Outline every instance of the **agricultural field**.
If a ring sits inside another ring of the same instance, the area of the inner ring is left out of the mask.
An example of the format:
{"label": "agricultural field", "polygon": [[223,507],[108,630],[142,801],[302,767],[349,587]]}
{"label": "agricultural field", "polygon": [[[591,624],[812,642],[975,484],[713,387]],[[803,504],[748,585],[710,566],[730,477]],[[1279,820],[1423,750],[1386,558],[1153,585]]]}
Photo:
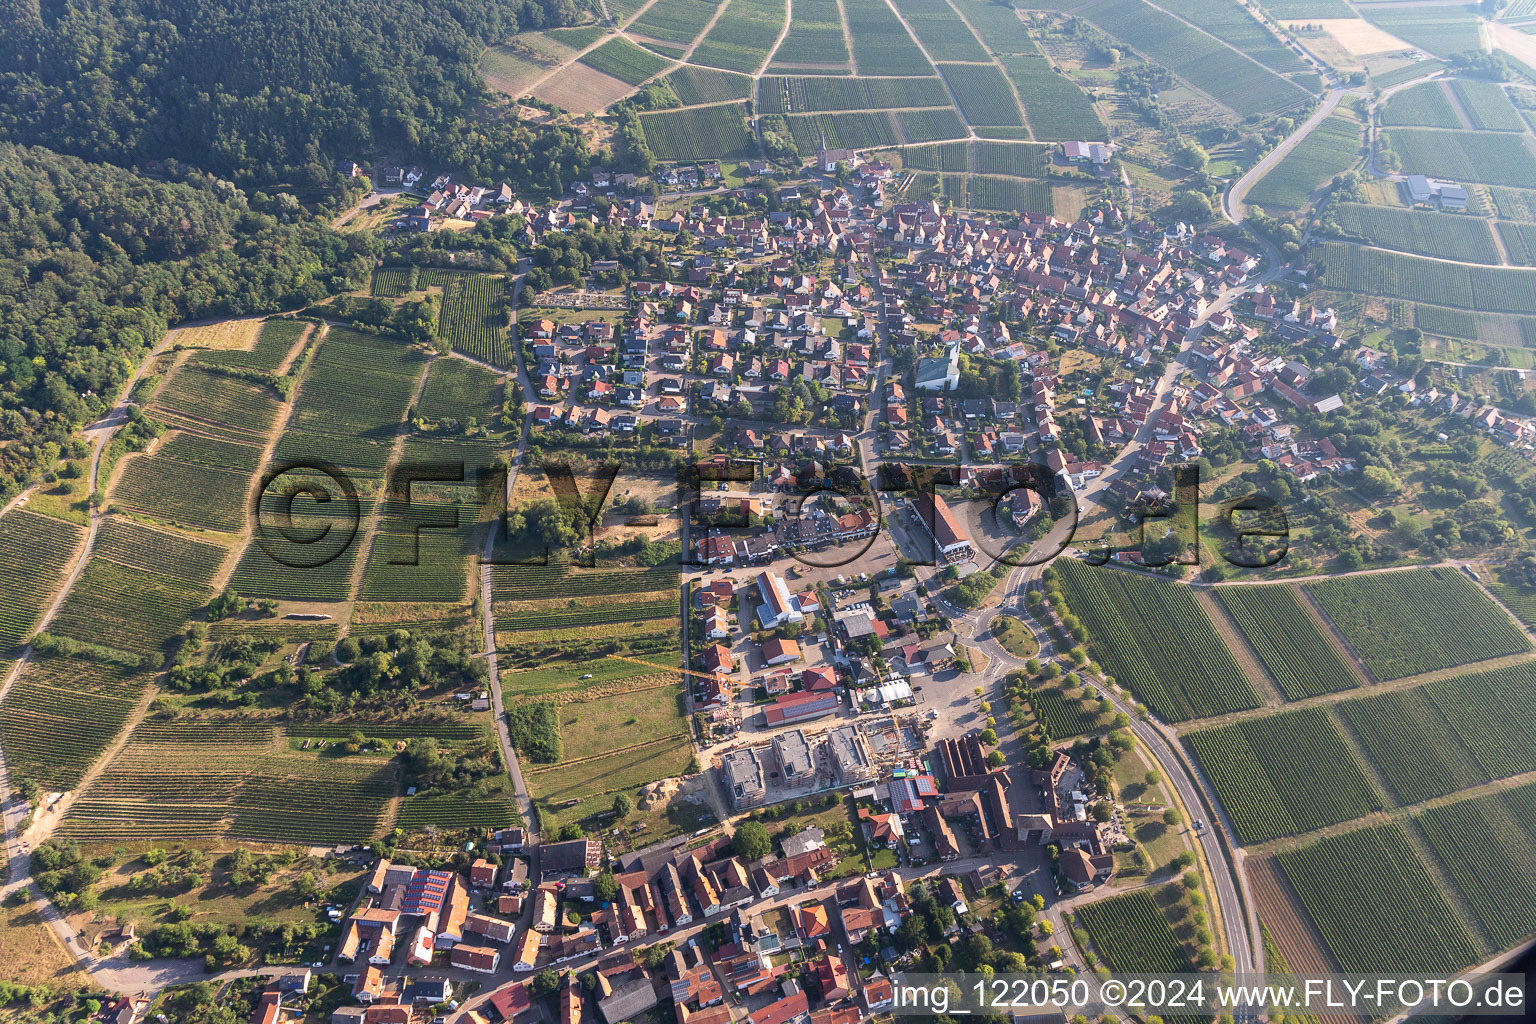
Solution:
{"label": "agricultural field", "polygon": [[1351,117],[1336,112],[1323,121],[1250,190],[1245,201],[1260,208],[1294,210],[1303,207],[1317,189],[1353,166],[1359,156],[1363,135],[1361,125]]}
{"label": "agricultural field", "polygon": [[1507,252],[1511,263],[1524,266],[1536,266],[1536,224],[1499,221],[1495,226]]}
{"label": "agricultural field", "polygon": [[1385,692],[1339,702],[1338,710],[1401,804],[1416,803],[1482,783],[1488,778],[1456,737],[1454,731],[1426,695],[1423,688]]}
{"label": "agricultural field", "polygon": [[1382,134],[1383,145],[1397,154],[1404,173],[1497,185],[1527,186],[1536,179],[1536,154],[1528,137],[1521,134],[1433,129],[1395,128]]}
{"label": "agricultural field", "polygon": [[671,62],[638,46],[626,39],[616,36],[583,56],[580,62],[599,71],[621,80],[631,85],[638,85],[672,67]]}
{"label": "agricultural field", "polygon": [[54,518],[35,514],[18,507],[0,518],[0,660],[14,659],[30,636],[65,577],[74,557],[85,537],[84,529]]}
{"label": "agricultural field", "polygon": [[87,770],[121,732],[154,679],[152,673],[99,662],[67,658],[51,657],[32,660],[24,669],[0,705],[0,737],[12,779],[27,779],[50,791],[73,790]]}
{"label": "agricultural field", "polygon": [[1207,616],[1186,586],[1105,567],[1094,567],[1070,558],[1057,560],[1054,568],[1068,607],[1085,627],[1095,659],[1122,685],[1128,687],[1164,721],[1179,721],[1256,707],[1260,701]]}
{"label": "agricultural field", "polygon": [[1051,142],[1081,139],[1095,140],[1107,137],[1107,129],[1092,102],[1080,86],[1054,69],[1045,57],[1033,55],[1001,56],[1000,63],[1023,101],[1026,120],[1034,139]]}
{"label": "agricultural field", "polygon": [[1494,186],[1489,189],[1494,201],[1498,217],[1508,220],[1524,222],[1536,222],[1536,190]]}
{"label": "agricultural field", "polygon": [[501,375],[460,359],[440,358],[433,362],[416,408],[416,415],[427,420],[437,421],[449,419],[463,425],[473,418],[485,423],[498,407],[503,379]]}
{"label": "agricultural field", "polygon": [[1526,584],[1511,574],[1507,577],[1496,576],[1491,579],[1485,579],[1483,584],[1490,593],[1528,627],[1536,629],[1536,588]]}
{"label": "agricultural field", "polygon": [[1234,49],[1139,0],[1109,0],[1085,11],[1083,15],[1100,29],[1150,59],[1162,65],[1200,91],[1243,116],[1272,114],[1307,101],[1308,91],[1253,61]]}
{"label": "agricultural field", "polygon": [[766,62],[770,49],[783,27],[787,15],[786,0],[730,0],[725,11],[693,51],[690,62],[737,72],[754,73]]}
{"label": "agricultural field", "polygon": [[[490,87],[511,97],[523,96],[532,85],[549,72],[550,68],[530,58],[528,53],[514,51],[510,46],[493,46],[486,49],[478,63],[480,73]],[[379,275],[376,271],[372,295],[380,297],[402,297],[392,290],[398,286],[389,275],[382,287],[389,290],[380,290]],[[520,41],[534,47],[529,37],[523,37]]]}
{"label": "agricultural field", "polygon": [[1082,905],[1076,911],[1077,920],[1086,929],[1100,958],[1118,974],[1165,974],[1189,972],[1194,969],[1189,953],[1174,933],[1173,928],[1159,902],[1159,898],[1172,898],[1173,892],[1168,886],[1160,889],[1141,889],[1108,899]]}
{"label": "agricultural field", "polygon": [[692,43],[714,15],[719,5],[711,0],[658,0],[643,15],[629,26],[630,33],[683,46]]}
{"label": "agricultural field", "polygon": [[119,515],[105,519],[86,567],[48,628],[51,634],[136,655],[153,656],[163,654],[172,638],[181,632],[192,613],[211,596],[213,581],[227,549],[167,531],[149,529]]}
{"label": "agricultural field", "polygon": [[770,71],[797,65],[847,66],[849,54],[842,27],[841,18],[836,0],[800,0],[794,7],[794,15],[790,29],[774,56]]}
{"label": "agricultural field", "polygon": [[1023,180],[1012,178],[971,175],[968,180],[972,207],[979,210],[1013,211],[1055,214],[1051,190],[1046,182],[1038,180]]}
{"label": "agricultural field", "polygon": [[951,0],[951,5],[970,26],[971,30],[987,49],[1000,56],[1018,53],[1039,53],[1040,49],[1029,36],[1029,31],[1015,9],[985,0]]}
{"label": "agricultural field", "polygon": [[1536,314],[1536,271],[1513,268],[1475,268],[1422,259],[1408,255],[1336,243],[1322,243],[1320,255],[1327,288],[1477,311]]}
{"label": "agricultural field", "polygon": [[752,85],[751,79],[744,75],[689,66],[681,66],[661,80],[672,88],[682,104],[689,106],[745,100],[750,96]]}
{"label": "agricultural field", "polygon": [[964,138],[967,134],[967,128],[957,111],[951,107],[896,110],[892,113],[896,123],[908,143],[916,143],[947,139]]}
{"label": "agricultural field", "polygon": [[1042,177],[1049,171],[1053,147],[1028,143],[989,141],[978,141],[972,144],[975,158],[975,173],[982,174],[1022,177]]}
{"label": "agricultural field", "polygon": [[1036,681],[1027,698],[1033,712],[1054,742],[1095,732],[1099,728],[1101,717],[1096,702],[1087,701],[1081,689],[1067,690],[1065,682],[1061,680],[1049,683]]}
{"label": "agricultural field", "polygon": [[1340,228],[1347,235],[1378,247],[1433,257],[1491,264],[1499,263],[1499,252],[1486,221],[1463,215],[1341,202],[1335,209]]}
{"label": "agricultural field", "polygon": [[890,112],[857,112],[788,116],[786,119],[800,152],[815,153],[823,138],[828,148],[866,149],[894,145],[898,140]]}
{"label": "agricultural field", "polygon": [[984,62],[989,59],[987,52],[964,22],[957,18],[953,9],[943,0],[895,0],[895,6],[934,60]]}
{"label": "agricultural field", "polygon": [[1417,126],[1456,129],[1461,127],[1461,122],[1452,106],[1444,85],[1439,81],[1429,81],[1401,91],[1393,95],[1382,110],[1381,123],[1387,126]]}
{"label": "agricultural field", "polygon": [[1456,79],[1449,83],[1475,128],[1484,130],[1521,132],[1527,130],[1527,125],[1510,100],[1508,95],[1498,83],[1471,79]]}
{"label": "agricultural field", "polygon": [[720,105],[642,114],[640,119],[645,131],[647,143],[658,160],[678,161],[692,159],[740,159],[749,156],[752,150],[752,139],[746,128],[746,104],[730,103]]}
{"label": "agricultural field", "polygon": [[1442,307],[1420,304],[1415,304],[1414,309],[1414,325],[1427,333],[1458,338],[1476,339],[1479,333],[1477,317],[1469,311],[1447,309]]}
{"label": "agricultural field", "polygon": [[247,498],[252,478],[262,462],[260,446],[216,439],[199,434],[176,431],[160,444],[152,454],[136,456],[128,460],[112,489],[113,503],[135,513],[173,525],[231,533],[240,532],[247,519]]}
{"label": "agricultural field", "polygon": [[903,148],[900,152],[904,166],[908,169],[915,169],[939,171],[963,171],[967,169],[969,145],[963,141],[934,145]]}
{"label": "agricultural field", "polygon": [[1244,8],[1216,0],[1168,0],[1158,6],[1208,32],[1277,73],[1290,77],[1310,91],[1318,91],[1321,84],[1319,77],[1306,62],[1281,42]]}
{"label": "agricultural field", "polygon": [[1536,785],[1528,784],[1521,787],[1441,805],[1423,812],[1413,819],[1450,875],[1458,891],[1492,941],[1502,949],[1536,931]]}
{"label": "agricultural field", "polygon": [[276,421],[282,403],[274,388],[250,382],[222,373],[218,366],[208,366],[195,359],[190,359],[174,371],[156,393],[154,413],[173,426],[207,429],[208,425],[222,427],[227,435],[254,441],[266,434]]}
{"label": "agricultural field", "polygon": [[1023,126],[1025,122],[1013,92],[1001,71],[991,65],[961,64],[939,64],[939,69],[953,91],[967,121],[974,126]]}
{"label": "agricultural field", "polygon": [[275,458],[279,463],[327,461],[351,473],[361,489],[374,489],[363,482],[380,478],[426,363],[424,354],[401,339],[382,335],[366,335],[343,328],[330,328],[298,392],[291,418],[276,449]]}
{"label": "agricultural field", "polygon": [[1210,780],[1243,843],[1254,843],[1309,831],[1357,818],[1380,808],[1381,803],[1327,711],[1314,707],[1265,716],[1187,734],[1185,738]]}
{"label": "agricultural field", "polygon": [[930,73],[931,65],[891,9],[881,0],[842,0],[857,74],[879,76],[924,75]]}
{"label": "agricultural field", "polygon": [[776,77],[768,76],[759,82],[758,102],[761,113],[806,113],[826,111],[921,107],[949,107],[950,101],[942,80],[936,77],[922,78],[896,78]]}
{"label": "agricultural field", "polygon": [[500,367],[512,366],[513,356],[508,338],[509,314],[505,278],[470,274],[455,277],[446,291],[438,329],[438,335],[448,341],[453,350]]}
{"label": "agricultural field", "polygon": [[124,748],[72,806],[61,828],[62,835],[82,841],[197,840],[224,838],[293,843],[367,842],[382,833],[389,801],[397,794],[399,773],[392,757],[378,754],[336,755],[317,749],[297,750],[281,725],[235,719],[155,720],[139,725]]}
{"label": "agricultural field", "polygon": [[1417,569],[1401,572],[1348,576],[1304,584],[1334,625],[1376,678],[1384,681],[1526,651],[1531,644],[1509,616],[1460,573],[1451,569]]}
{"label": "agricultural field", "polygon": [[1336,692],[1358,686],[1360,682],[1335,645],[1325,636],[1292,587],[1283,584],[1272,586],[1238,586],[1214,588],[1213,592],[1221,606],[1231,617],[1244,637],[1253,647],[1265,669],[1274,677],[1286,699],[1293,700]]}
{"label": "agricultural field", "polygon": [[1460,675],[1427,684],[1420,689],[1445,719],[1488,777],[1500,779],[1536,770],[1536,663],[1527,661],[1500,669]]}
{"label": "agricultural field", "polygon": [[[1393,8],[1389,5],[1365,3],[1359,6],[1360,15],[1389,33],[1429,53],[1443,57],[1483,48],[1476,15],[1466,7]],[[1420,65],[1413,77],[1428,73],[1429,69]]]}
{"label": "agricultural field", "polygon": [[1456,971],[1478,960],[1479,948],[1408,841],[1401,825],[1390,823],[1327,837],[1306,846],[1278,852],[1277,860],[1331,952],[1347,973],[1409,973]]}

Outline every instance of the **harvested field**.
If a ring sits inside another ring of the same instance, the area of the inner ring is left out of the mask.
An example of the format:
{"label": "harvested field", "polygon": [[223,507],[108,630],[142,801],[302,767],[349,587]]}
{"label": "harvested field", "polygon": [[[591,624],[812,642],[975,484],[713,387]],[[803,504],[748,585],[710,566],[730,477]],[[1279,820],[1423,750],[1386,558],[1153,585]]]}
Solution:
{"label": "harvested field", "polygon": [[583,114],[600,112],[629,93],[633,87],[620,79],[580,64],[573,64],[561,70],[533,90],[532,95],[539,99],[553,104],[573,113]]}
{"label": "harvested field", "polygon": [[[1318,26],[1352,55],[1360,56],[1411,49],[1410,44],[1363,18],[1331,18],[1327,19],[1309,19],[1304,23]],[[1294,30],[1302,21],[1286,25]]]}

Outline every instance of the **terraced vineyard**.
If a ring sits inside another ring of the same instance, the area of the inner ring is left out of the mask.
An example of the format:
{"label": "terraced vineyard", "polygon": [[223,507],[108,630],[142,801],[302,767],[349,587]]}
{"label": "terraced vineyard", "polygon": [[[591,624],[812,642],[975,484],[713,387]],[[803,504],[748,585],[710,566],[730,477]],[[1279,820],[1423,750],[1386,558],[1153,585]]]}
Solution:
{"label": "terraced vineyard", "polygon": [[509,322],[504,278],[470,274],[456,278],[447,290],[438,328],[439,335],[450,343],[454,351],[503,367],[510,366],[513,358],[508,337]]}
{"label": "terraced vineyard", "polygon": [[82,659],[46,658],[30,661],[8,692],[0,709],[0,735],[12,779],[27,779],[50,791],[72,790],[84,774],[121,731],[152,681],[152,673]]}
{"label": "terraced vineyard", "polygon": [[1190,733],[1185,738],[1212,783],[1242,842],[1253,843],[1308,831],[1356,818],[1380,808],[1381,803],[1333,722],[1322,708],[1306,708]]}
{"label": "terraced vineyard", "polygon": [[1454,881],[1457,889],[1493,942],[1502,949],[1536,932],[1536,783],[1447,804],[1426,811],[1413,819]]}
{"label": "terraced vineyard", "polygon": [[212,581],[227,551],[222,546],[200,542],[180,534],[146,528],[117,515],[104,521],[89,562],[49,627],[49,632],[81,643],[97,645],[139,655],[163,654],[170,639],[181,631],[193,612],[212,595]]}
{"label": "terraced vineyard", "polygon": [[1393,823],[1365,828],[1326,838],[1297,849],[1279,851],[1277,859],[1332,953],[1347,973],[1412,973],[1454,972],[1478,960],[1479,948],[1406,839],[1401,825]]}
{"label": "terraced vineyard", "polygon": [[15,658],[22,644],[29,638],[66,575],[74,554],[84,540],[85,529],[51,517],[38,515],[18,507],[0,518],[0,660]]}
{"label": "terraced vineyard", "polygon": [[1104,567],[1095,567],[1067,557],[1053,564],[1068,606],[1086,628],[1094,656],[1120,684],[1128,687],[1164,721],[1177,721],[1257,707],[1260,701],[1203,610],[1183,585]]}
{"label": "terraced vineyard", "polygon": [[1163,974],[1188,972],[1194,969],[1187,951],[1175,935],[1171,925],[1153,894],[1154,890],[1140,889],[1123,895],[1083,905],[1076,910],[1076,918],[1086,928],[1101,959],[1119,974]]}
{"label": "terraced vineyard", "polygon": [[94,841],[187,840],[233,837],[262,841],[298,843],[366,842],[382,832],[387,804],[397,791],[397,772],[392,760],[378,756],[326,757],[317,752],[292,750],[284,731],[274,725],[235,719],[147,721],[138,727],[123,750],[71,808],[60,831],[68,837]]}
{"label": "terraced vineyard", "polygon": [[1217,587],[1212,591],[1257,653],[1263,666],[1275,679],[1287,699],[1293,700],[1346,690],[1360,683],[1332,642],[1323,635],[1316,622],[1302,605],[1298,594],[1290,585]]}
{"label": "terraced vineyard", "polygon": [[1378,680],[1388,680],[1529,650],[1529,641],[1507,614],[1455,569],[1416,569],[1411,571],[1345,576],[1304,585]]}

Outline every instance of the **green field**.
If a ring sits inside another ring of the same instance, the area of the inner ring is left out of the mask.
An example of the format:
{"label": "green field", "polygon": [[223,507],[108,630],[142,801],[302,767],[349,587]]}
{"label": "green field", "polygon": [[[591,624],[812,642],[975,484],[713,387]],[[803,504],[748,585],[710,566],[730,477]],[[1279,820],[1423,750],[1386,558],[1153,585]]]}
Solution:
{"label": "green field", "polygon": [[1454,731],[1420,689],[1383,692],[1341,702],[1337,708],[1401,804],[1416,803],[1485,782],[1487,778],[1456,737]]}
{"label": "green field", "polygon": [[805,113],[828,111],[918,107],[949,107],[951,102],[940,78],[896,78],[770,77],[760,80],[758,99],[761,113]]}
{"label": "green field", "polygon": [[113,488],[112,501],[125,509],[173,525],[237,534],[247,522],[250,479],[261,465],[261,450],[257,445],[226,441],[192,433],[177,433],[161,444],[152,455],[135,457],[128,461]]}
{"label": "green field", "polygon": [[973,209],[1013,212],[1029,211],[1039,214],[1055,214],[1050,187],[1045,181],[973,175],[968,180],[971,198],[970,203]]}
{"label": "green field", "polygon": [[30,636],[57,589],[62,584],[72,557],[85,535],[84,529],[51,517],[38,515],[22,509],[15,509],[0,518],[0,660],[13,659]]}
{"label": "green field", "polygon": [[1335,113],[1321,122],[1251,189],[1245,202],[1267,209],[1298,209],[1305,205],[1314,191],[1351,167],[1357,160],[1362,143],[1362,127],[1350,117]]}
{"label": "green field", "polygon": [[1498,83],[1471,79],[1457,79],[1449,83],[1476,129],[1521,132],[1527,130],[1527,125],[1511,102],[1508,95]]}
{"label": "green field", "polygon": [[1489,190],[1493,198],[1497,214],[1500,218],[1523,222],[1536,222],[1536,190],[1505,187],[1501,186],[1492,186]]}
{"label": "green field", "polygon": [[1499,185],[1528,186],[1536,179],[1536,157],[1530,138],[1519,134],[1434,129],[1395,128],[1382,134],[1383,144],[1398,155],[1404,173]]}
{"label": "green field", "polygon": [[684,45],[691,43],[713,17],[719,5],[711,0],[656,0],[644,15],[630,25],[629,29],[633,33],[663,41]]}
{"label": "green field", "polygon": [[1240,586],[1215,588],[1213,593],[1257,653],[1264,667],[1274,677],[1288,701],[1335,692],[1359,685],[1359,681],[1332,642],[1324,635],[1316,622],[1302,605],[1298,593],[1289,585],[1271,586]]}
{"label": "green field", "polygon": [[809,64],[846,65],[850,58],[842,27],[841,18],[836,0],[800,0],[794,7],[794,17],[789,31],[773,57],[774,64],[769,69],[777,71],[781,65]]}
{"label": "green field", "polygon": [[1187,586],[1106,567],[1094,567],[1070,558],[1058,560],[1053,566],[1068,606],[1086,629],[1095,659],[1122,685],[1128,687],[1164,721],[1178,721],[1256,707],[1260,700]]}
{"label": "green field", "polygon": [[1383,126],[1421,126],[1454,129],[1462,126],[1441,82],[1430,81],[1403,90],[1393,95],[1382,110],[1381,119]]}
{"label": "green field", "polygon": [[966,135],[966,127],[959,114],[951,107],[898,110],[893,115],[902,133],[910,143],[960,138]]}
{"label": "green field", "polygon": [[657,159],[673,161],[696,159],[742,159],[752,155],[752,139],[746,128],[747,109],[745,104],[731,103],[727,104],[644,114],[641,118],[647,142]]}
{"label": "green field", "polygon": [[1319,252],[1327,288],[1463,309],[1536,315],[1536,271],[1524,269],[1467,267],[1340,243],[1322,243]]}
{"label": "green field", "polygon": [[823,140],[828,148],[868,149],[894,145],[898,140],[890,111],[874,112],[853,112],[787,116],[786,120],[801,152],[814,154]]}
{"label": "green field", "polygon": [[79,659],[45,658],[30,662],[7,693],[0,711],[0,736],[12,778],[30,780],[49,790],[62,791],[73,789],[94,762],[118,736],[153,680],[152,673]]}
{"label": "green field", "polygon": [[1188,734],[1185,738],[1212,783],[1242,842],[1253,843],[1313,830],[1356,818],[1380,808],[1381,803],[1330,717],[1320,708],[1307,708],[1253,719]]}
{"label": "green field", "polygon": [[751,93],[751,79],[744,75],[690,66],[681,66],[661,80],[671,87],[684,105],[696,105],[745,100]]}
{"label": "green field", "polygon": [[904,166],[909,169],[941,171],[962,171],[967,170],[969,146],[965,141],[905,148],[900,151]]}
{"label": "green field", "polygon": [[[1475,13],[1470,7],[1440,6],[1395,9],[1388,5],[1364,3],[1359,6],[1359,15],[1396,36],[1427,52],[1443,57],[1481,49],[1482,42]],[[1432,69],[1420,64],[1413,77],[1429,73]]]}
{"label": "green field", "polygon": [[1242,7],[1217,0],[1164,0],[1158,6],[1190,23],[1196,25],[1280,74],[1290,76],[1311,91],[1318,91],[1321,81],[1309,64],[1282,43],[1263,25]]}
{"label": "green field", "polygon": [[1107,0],[1083,11],[1083,16],[1104,31],[1244,116],[1270,114],[1306,101],[1307,91],[1187,24],[1139,0]]}
{"label": "green field", "polygon": [[1495,226],[1507,252],[1511,263],[1524,266],[1536,266],[1536,224],[1505,221],[1497,221]]}
{"label": "green field", "polygon": [[579,62],[632,85],[638,85],[671,67],[671,62],[648,51],[621,37],[614,37],[583,56]]}
{"label": "green field", "polygon": [[1024,118],[1008,82],[1000,71],[992,65],[962,64],[939,64],[939,69],[953,91],[967,121],[974,126],[1024,126]]}
{"label": "green field", "polygon": [[694,50],[690,62],[737,72],[754,73],[766,62],[769,50],[782,28],[787,15],[786,0],[731,0],[725,11]]}
{"label": "green field", "polygon": [[1175,934],[1172,926],[1159,904],[1157,892],[1166,897],[1172,894],[1165,888],[1160,890],[1142,889],[1104,900],[1082,905],[1076,912],[1077,919],[1086,929],[1100,958],[1118,974],[1157,974],[1189,972],[1194,969],[1188,952]]}
{"label": "green field", "polygon": [[1502,949],[1536,931],[1536,785],[1528,784],[1519,788],[1454,802],[1425,811],[1413,819],[1447,869],[1457,889],[1493,942]]}
{"label": "green field", "polygon": [[1452,569],[1417,569],[1401,572],[1347,576],[1304,584],[1336,627],[1377,679],[1387,680],[1526,651],[1531,644],[1512,620],[1460,573]]}
{"label": "green field", "polygon": [[484,423],[498,406],[503,378],[499,374],[463,360],[450,358],[438,358],[432,365],[416,408],[416,415],[432,421],[450,419],[463,424],[474,418]]}
{"label": "green field", "polygon": [[1487,221],[1464,215],[1342,202],[1334,208],[1340,228],[1348,236],[1378,247],[1440,258],[1494,264],[1499,263],[1500,255]]}
{"label": "green field", "polygon": [[881,0],[844,0],[843,4],[854,60],[859,74],[876,76],[891,75],[926,75],[932,73],[931,65],[891,9]]}
{"label": "green field", "polygon": [[895,0],[896,7],[931,56],[937,61],[962,61],[983,62],[989,59],[987,52],[964,22],[957,18],[954,11],[945,0]]}
{"label": "green field", "polygon": [[505,278],[477,275],[465,275],[454,279],[446,290],[438,331],[439,335],[450,343],[453,350],[498,366],[510,366],[513,358],[508,338],[508,316]]}
{"label": "green field", "polygon": [[1028,125],[1035,139],[1043,141],[1097,140],[1107,138],[1107,129],[1088,95],[1072,80],[1054,69],[1043,55],[1003,56],[999,61],[1023,102]]}
{"label": "green field", "polygon": [[1404,973],[1457,971],[1478,959],[1477,946],[1397,824],[1385,824],[1325,838],[1298,849],[1280,851],[1277,859],[1330,950],[1347,973]]}

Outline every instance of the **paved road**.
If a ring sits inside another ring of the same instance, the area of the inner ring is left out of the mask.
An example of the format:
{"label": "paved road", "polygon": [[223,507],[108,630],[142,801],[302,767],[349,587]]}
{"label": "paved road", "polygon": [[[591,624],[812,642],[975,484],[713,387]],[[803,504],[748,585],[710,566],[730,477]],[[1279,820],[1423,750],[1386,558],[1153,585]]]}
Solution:
{"label": "paved road", "polygon": [[1343,90],[1335,88],[1329,91],[1323,101],[1308,119],[1234,183],[1223,197],[1222,210],[1225,217],[1233,224],[1240,224],[1247,218],[1247,210],[1243,201],[1250,189],[1299,144],[1310,132],[1336,109],[1344,94]]}

